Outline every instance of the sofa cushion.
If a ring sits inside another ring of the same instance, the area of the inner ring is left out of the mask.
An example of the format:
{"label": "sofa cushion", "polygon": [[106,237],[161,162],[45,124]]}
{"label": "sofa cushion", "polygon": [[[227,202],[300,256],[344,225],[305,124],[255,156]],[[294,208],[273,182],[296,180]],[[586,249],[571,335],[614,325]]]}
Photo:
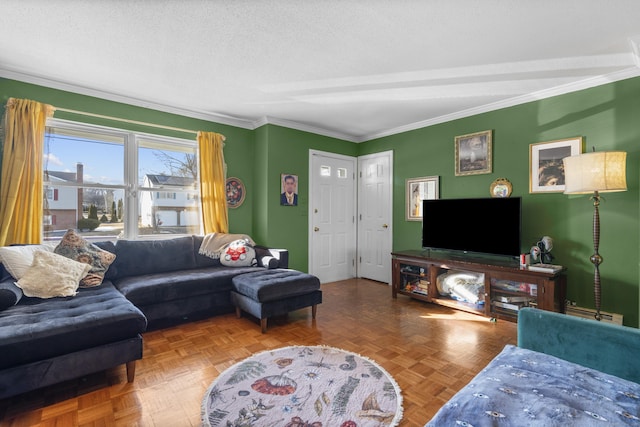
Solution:
{"label": "sofa cushion", "polygon": [[73,229],[69,229],[54,250],[54,253],[64,256],[73,260],[91,265],[90,272],[80,281],[80,287],[91,287],[100,285],[104,277],[105,273],[116,257],[114,253],[106,251],[91,243],[86,240]]}
{"label": "sofa cushion", "polygon": [[18,303],[23,295],[22,290],[15,285],[13,279],[5,280],[0,282],[0,311],[8,308]]}
{"label": "sofa cushion", "polygon": [[72,352],[137,336],[146,329],[146,319],[139,309],[132,304],[108,281],[104,281],[102,285],[92,288],[80,289],[76,297],[57,298],[44,300],[36,298],[23,297],[19,304],[0,312],[0,369],[24,364]]}
{"label": "sofa cushion", "polygon": [[[116,253],[116,246],[114,242],[110,241],[99,241],[92,243],[96,246],[101,249],[114,254]],[[110,280],[117,277],[117,267],[112,263],[106,271],[104,277],[104,279]]]}
{"label": "sofa cushion", "polygon": [[4,266],[5,265],[0,262],[0,281],[10,280],[14,281],[15,280]]}
{"label": "sofa cushion", "polygon": [[256,267],[229,268],[220,266],[166,273],[160,273],[126,277],[115,281],[115,286],[125,297],[138,307],[176,300],[218,292],[229,292],[232,288],[232,279],[237,275],[264,269]]}
{"label": "sofa cushion", "polygon": [[221,265],[219,257],[215,259],[199,253],[199,249],[203,242],[204,236],[200,235],[194,235],[193,237],[194,249],[194,253],[196,261],[196,266],[199,268],[204,267],[219,266]]}
{"label": "sofa cushion", "polygon": [[112,265],[116,271],[116,279],[126,277],[192,269],[196,267],[192,235],[178,238],[163,240],[119,240],[116,245],[116,259]]}
{"label": "sofa cushion", "polygon": [[80,281],[85,277],[91,268],[90,265],[72,260],[61,255],[50,252],[37,250],[34,254],[33,262],[16,285],[21,288],[25,296],[43,298],[48,298],[74,296],[79,286]]}

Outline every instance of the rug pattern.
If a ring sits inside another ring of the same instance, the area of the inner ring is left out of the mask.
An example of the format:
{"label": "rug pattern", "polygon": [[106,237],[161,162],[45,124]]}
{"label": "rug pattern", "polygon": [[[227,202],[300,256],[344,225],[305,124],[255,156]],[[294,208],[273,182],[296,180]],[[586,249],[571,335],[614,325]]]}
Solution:
{"label": "rug pattern", "polygon": [[326,346],[292,346],[259,353],[227,369],[214,381],[205,394],[202,404],[202,421],[204,426],[243,427],[264,426],[297,427],[365,427],[396,426],[402,418],[402,397],[397,383],[383,368],[373,361],[357,354]]}

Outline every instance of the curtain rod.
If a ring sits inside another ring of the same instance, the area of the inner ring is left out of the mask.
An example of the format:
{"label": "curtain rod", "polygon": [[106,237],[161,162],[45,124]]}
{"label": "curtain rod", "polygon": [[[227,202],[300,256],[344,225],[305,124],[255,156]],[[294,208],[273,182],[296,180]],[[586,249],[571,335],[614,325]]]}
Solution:
{"label": "curtain rod", "polygon": [[[169,130],[193,134],[197,135],[199,131],[157,124],[133,120],[98,114],[63,108],[58,107],[54,107],[56,111],[64,112],[74,114],[87,116],[96,118],[122,122],[132,124]],[[222,135],[223,142],[226,138]]]}

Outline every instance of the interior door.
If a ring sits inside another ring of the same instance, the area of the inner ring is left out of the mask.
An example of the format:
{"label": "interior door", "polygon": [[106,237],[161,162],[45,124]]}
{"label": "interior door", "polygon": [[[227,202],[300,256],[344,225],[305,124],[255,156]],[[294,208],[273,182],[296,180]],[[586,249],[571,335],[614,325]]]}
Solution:
{"label": "interior door", "polygon": [[310,164],[309,245],[309,272],[318,277],[322,283],[337,281],[355,277],[356,273],[356,242],[355,219],[355,176],[356,158],[311,150],[310,155]]}
{"label": "interior door", "polygon": [[359,166],[358,205],[359,212],[358,217],[358,276],[391,284],[392,220],[392,179],[393,151],[388,151],[359,157],[358,162]]}

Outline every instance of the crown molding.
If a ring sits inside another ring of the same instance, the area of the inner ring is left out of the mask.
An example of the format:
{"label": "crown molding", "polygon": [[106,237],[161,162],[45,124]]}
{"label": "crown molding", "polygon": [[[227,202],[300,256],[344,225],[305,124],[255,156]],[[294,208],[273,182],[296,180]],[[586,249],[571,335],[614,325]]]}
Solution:
{"label": "crown molding", "polygon": [[361,142],[358,137],[340,132],[318,127],[289,120],[265,116],[254,123],[260,123],[260,126],[267,124],[271,124],[297,130],[346,141],[351,142]]}
{"label": "crown molding", "polygon": [[390,129],[377,133],[362,136],[356,142],[364,142],[426,127],[451,121],[522,104],[582,90],[587,89],[617,81],[640,76],[640,68],[636,67],[630,68],[600,76],[593,77],[576,82],[539,91],[476,107],[441,116],[426,120],[413,123]]}
{"label": "crown molding", "polygon": [[370,134],[357,136],[284,119],[264,116],[256,120],[243,119],[215,113],[179,108],[147,101],[99,90],[92,89],[39,76],[26,74],[7,69],[0,68],[0,77],[90,96],[140,107],[237,127],[252,130],[267,124],[272,124],[314,134],[356,143],[360,143],[443,123],[480,114],[590,88],[621,80],[640,76],[640,60],[638,56],[638,39],[629,40],[634,50],[634,59],[636,66],[612,73],[586,79],[576,82],[547,89],[468,109]]}
{"label": "crown molding", "polygon": [[629,43],[631,47],[632,54],[635,65],[640,68],[640,36],[635,36],[637,37],[629,38]]}
{"label": "crown molding", "polygon": [[0,77],[60,90],[126,104],[138,107],[146,108],[168,113],[237,127],[252,130],[254,129],[252,121],[216,113],[187,109],[146,101],[136,98],[99,90],[88,88],[80,85],[72,84],[44,77],[22,73],[4,68],[0,68]]}

